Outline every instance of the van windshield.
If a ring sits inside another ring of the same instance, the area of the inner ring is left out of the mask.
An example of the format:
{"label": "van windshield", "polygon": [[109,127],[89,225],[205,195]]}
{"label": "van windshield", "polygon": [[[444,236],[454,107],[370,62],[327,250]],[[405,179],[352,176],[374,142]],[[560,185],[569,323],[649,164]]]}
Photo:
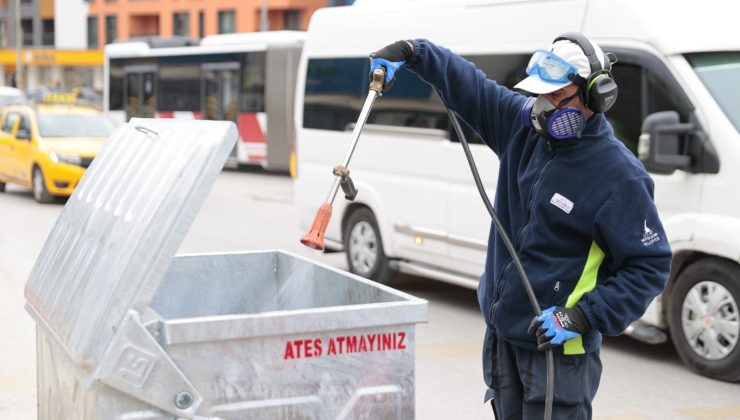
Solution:
{"label": "van windshield", "polygon": [[740,79],[740,52],[714,52],[710,53],[688,54],[687,58],[701,80],[738,131],[740,133],[740,92],[737,88],[737,84]]}

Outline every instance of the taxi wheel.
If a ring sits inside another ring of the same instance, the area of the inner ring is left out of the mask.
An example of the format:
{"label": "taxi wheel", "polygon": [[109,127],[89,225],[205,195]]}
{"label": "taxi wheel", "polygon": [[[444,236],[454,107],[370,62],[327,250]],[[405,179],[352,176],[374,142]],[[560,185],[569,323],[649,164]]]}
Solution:
{"label": "taxi wheel", "polygon": [[32,186],[33,196],[36,201],[40,203],[50,203],[54,201],[54,197],[48,191],[46,187],[45,180],[42,172],[39,167],[35,167],[33,173]]}

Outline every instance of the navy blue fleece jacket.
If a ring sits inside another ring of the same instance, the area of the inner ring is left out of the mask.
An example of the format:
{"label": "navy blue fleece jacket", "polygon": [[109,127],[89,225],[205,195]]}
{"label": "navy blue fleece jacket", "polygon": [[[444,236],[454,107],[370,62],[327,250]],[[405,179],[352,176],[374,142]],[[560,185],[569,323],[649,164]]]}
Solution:
{"label": "navy blue fleece jacket", "polygon": [[[566,343],[562,352],[572,354],[595,351],[600,345],[601,334],[618,335],[632,322],[640,318],[653,298],[663,290],[670,271],[671,250],[653,201],[653,182],[640,162],[614,135],[613,130],[603,114],[596,114],[588,121],[582,137],[549,142],[532,129],[522,125],[520,117],[525,97],[490,80],[470,62],[426,40],[413,40],[414,51],[406,66],[436,89],[450,108],[475,130],[500,159],[495,205],[496,212],[517,250],[541,307],[579,305],[589,321],[593,330]],[[499,337],[525,348],[536,349],[536,337],[527,334],[527,328],[534,314],[512,259],[492,225],[490,229],[485,271],[481,277],[478,292],[479,303],[487,324]]]}

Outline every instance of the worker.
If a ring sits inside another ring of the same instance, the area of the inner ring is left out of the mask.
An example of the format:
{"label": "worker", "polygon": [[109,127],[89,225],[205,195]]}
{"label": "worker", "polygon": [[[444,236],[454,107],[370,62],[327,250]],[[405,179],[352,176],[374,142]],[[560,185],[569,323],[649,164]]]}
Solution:
{"label": "worker", "polygon": [[641,163],[614,135],[613,128],[603,115],[617,100],[618,87],[609,70],[616,59],[578,32],[559,35],[547,49],[535,50],[525,70],[527,76],[511,90],[487,78],[474,64],[427,40],[398,41],[371,54],[371,71],[381,66],[386,69],[385,89],[390,88],[401,65],[413,72],[439,92],[445,103],[483,139],[500,160],[494,208],[516,249],[543,313],[534,319],[528,296],[503,242],[491,225],[485,269],[479,281],[478,300],[487,326],[483,354],[484,376],[495,415],[498,419],[527,419],[544,418],[546,367],[545,349],[555,349],[555,370],[554,419],[591,419],[591,404],[599,385],[602,368],[599,352],[602,335],[617,336],[643,315],[649,303],[664,289],[671,265],[671,250],[653,200],[654,184]]}

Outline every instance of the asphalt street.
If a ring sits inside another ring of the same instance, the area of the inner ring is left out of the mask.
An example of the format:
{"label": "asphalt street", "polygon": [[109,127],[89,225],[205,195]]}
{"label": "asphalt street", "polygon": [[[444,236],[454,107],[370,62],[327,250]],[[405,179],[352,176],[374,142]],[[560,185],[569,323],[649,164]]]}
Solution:
{"label": "asphalt street", "polygon": [[[416,277],[403,276],[396,287],[429,301],[428,323],[417,326],[416,381],[417,419],[493,419],[489,407],[483,404],[484,387],[480,367],[480,351],[484,326],[473,291]],[[692,373],[684,367],[670,344],[652,346],[634,341],[626,337],[606,338],[602,351],[604,369],[600,388],[594,404],[594,418],[603,420],[634,419],[740,419],[740,385],[711,380]],[[36,396],[35,325],[24,309],[23,287],[44,242],[64,204],[41,205],[36,203],[28,190],[9,186],[7,193],[0,193],[0,339],[2,347],[0,362],[0,419],[33,419],[36,415]],[[179,252],[201,252],[284,249],[342,268],[346,267],[343,254],[322,254],[301,246],[298,241],[303,232],[298,228],[296,211],[292,203],[292,182],[287,176],[268,174],[258,170],[222,172]]]}

